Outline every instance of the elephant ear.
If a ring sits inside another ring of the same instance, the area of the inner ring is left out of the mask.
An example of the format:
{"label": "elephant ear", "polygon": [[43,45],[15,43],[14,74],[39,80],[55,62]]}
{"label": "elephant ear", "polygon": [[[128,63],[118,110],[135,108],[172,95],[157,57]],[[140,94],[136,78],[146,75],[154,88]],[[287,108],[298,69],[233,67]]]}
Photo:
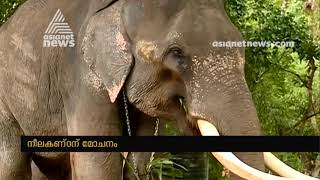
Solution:
{"label": "elephant ear", "polygon": [[126,79],[129,74],[133,64],[133,57],[130,51],[130,45],[128,41],[127,35],[122,24],[121,15],[122,3],[118,3],[103,10],[98,12],[90,18],[86,29],[81,46],[81,50],[83,54],[83,58],[89,66],[93,73],[95,73],[102,81],[109,95],[111,103],[114,103],[124,84]]}
{"label": "elephant ear", "polygon": [[111,5],[115,2],[119,0],[93,0],[95,1],[91,1],[91,4],[90,9],[91,13],[95,13],[109,7]]}
{"label": "elephant ear", "polygon": [[137,31],[139,26],[143,20],[144,16],[144,4],[139,0],[127,0],[123,8],[123,16],[122,14],[123,23],[124,23],[126,27],[127,33],[131,40],[134,40],[137,34]]}

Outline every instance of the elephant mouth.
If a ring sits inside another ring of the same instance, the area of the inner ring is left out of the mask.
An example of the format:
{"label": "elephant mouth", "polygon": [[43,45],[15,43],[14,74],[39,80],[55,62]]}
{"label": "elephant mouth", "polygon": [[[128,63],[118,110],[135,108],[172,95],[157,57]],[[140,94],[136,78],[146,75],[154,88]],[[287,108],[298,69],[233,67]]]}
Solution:
{"label": "elephant mouth", "polygon": [[[263,152],[264,158],[264,162],[267,167],[272,171],[279,175],[279,176],[272,175],[258,170],[246,164],[237,158],[233,153],[229,152],[210,152],[222,165],[233,173],[245,179],[254,180],[295,180],[293,179],[300,180],[316,180],[318,179],[303,174],[295,170],[288,166],[277,158],[270,152]],[[219,136],[219,133],[215,126],[206,120],[198,119],[197,121],[198,127],[202,136]]]}

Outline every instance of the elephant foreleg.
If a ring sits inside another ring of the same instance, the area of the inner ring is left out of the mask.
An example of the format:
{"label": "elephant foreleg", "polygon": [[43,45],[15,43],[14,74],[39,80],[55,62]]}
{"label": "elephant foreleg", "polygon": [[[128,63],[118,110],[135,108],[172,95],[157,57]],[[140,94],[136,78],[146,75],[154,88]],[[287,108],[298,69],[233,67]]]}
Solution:
{"label": "elephant foreleg", "polygon": [[32,180],[48,180],[48,179],[39,169],[36,164],[32,161],[31,165],[32,171]]}
{"label": "elephant foreleg", "polygon": [[[74,98],[69,101],[71,105],[66,107],[68,126],[68,135],[81,136],[120,136],[122,132],[122,124],[119,119],[117,105],[107,101],[106,92],[96,90],[93,92],[92,88],[84,86],[77,91]],[[70,152],[70,163],[72,171],[72,180],[120,180],[122,171],[122,159],[120,153],[116,152],[111,153],[109,152]]]}
{"label": "elephant foreleg", "polygon": [[31,180],[31,170],[30,163],[31,159],[29,153],[25,153],[21,152],[20,147],[20,136],[24,134],[18,123],[10,113],[6,110],[0,99],[0,176],[1,180]]}

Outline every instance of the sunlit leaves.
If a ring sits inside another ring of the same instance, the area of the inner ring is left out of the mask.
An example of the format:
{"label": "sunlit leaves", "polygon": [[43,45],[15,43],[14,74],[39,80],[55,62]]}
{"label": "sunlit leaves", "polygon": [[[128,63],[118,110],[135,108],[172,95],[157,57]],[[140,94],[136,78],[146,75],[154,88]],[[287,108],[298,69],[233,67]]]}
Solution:
{"label": "sunlit leaves", "polygon": [[26,0],[1,0],[0,3],[0,26],[12,15],[17,7]]}
{"label": "sunlit leaves", "polygon": [[[318,69],[315,74],[312,89],[314,102],[314,106],[320,110],[320,77],[319,73],[320,65],[319,61],[320,57],[320,11],[316,12],[313,16],[309,16],[304,13],[303,6],[304,1],[298,0],[290,0],[286,9],[282,9],[283,0],[227,0],[226,8],[234,24],[239,28],[246,40],[255,41],[267,40],[270,41],[295,41],[295,48],[279,48],[275,47],[263,48],[246,48],[246,78],[255,102],[264,133],[270,135],[318,135],[320,121],[319,116],[313,118],[313,123],[308,123],[304,126],[296,129],[293,128],[296,123],[301,120],[308,106],[308,98],[306,85],[306,81],[308,73],[308,63],[310,59],[315,59]],[[312,169],[309,162],[318,156],[304,153],[283,153],[279,155],[283,160],[299,170],[309,169],[309,174]]]}

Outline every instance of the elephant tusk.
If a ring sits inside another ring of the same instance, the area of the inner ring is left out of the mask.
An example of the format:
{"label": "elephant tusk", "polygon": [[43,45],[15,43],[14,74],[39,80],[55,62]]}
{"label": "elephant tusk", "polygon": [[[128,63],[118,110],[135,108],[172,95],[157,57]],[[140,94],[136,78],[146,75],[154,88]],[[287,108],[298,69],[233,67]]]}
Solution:
{"label": "elephant tusk", "polygon": [[[214,157],[225,167],[235,174],[245,179],[254,180],[298,180],[298,178],[292,178],[282,177],[276,176],[262,172],[249,166],[240,160],[233,154],[230,152],[211,152]],[[219,136],[218,130],[210,123],[208,121],[202,120],[198,120],[198,126],[202,135],[205,136]]]}
{"label": "elephant tusk", "polygon": [[124,168],[126,161],[128,157],[128,152],[121,152],[123,160],[123,168]]}
{"label": "elephant tusk", "polygon": [[265,164],[268,168],[281,176],[291,178],[296,178],[306,180],[319,180],[319,179],[309,176],[306,175],[295,170],[284,163],[271,153],[269,152],[264,152],[264,160]]}

